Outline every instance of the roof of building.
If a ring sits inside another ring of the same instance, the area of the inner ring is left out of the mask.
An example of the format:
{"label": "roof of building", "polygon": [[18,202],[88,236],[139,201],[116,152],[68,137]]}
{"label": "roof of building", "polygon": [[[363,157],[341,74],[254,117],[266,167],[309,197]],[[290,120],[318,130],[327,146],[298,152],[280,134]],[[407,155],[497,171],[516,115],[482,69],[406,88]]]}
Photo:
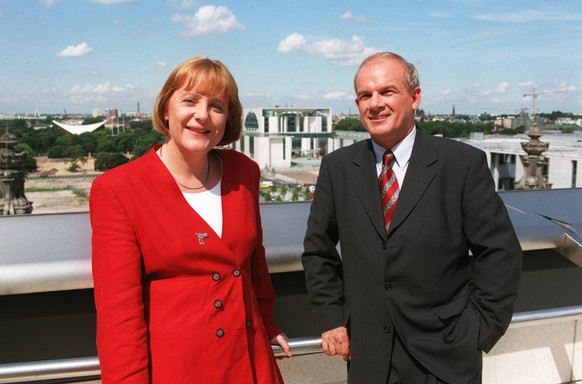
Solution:
{"label": "roof of building", "polygon": [[83,125],[77,125],[67,124],[53,120],[53,123],[62,128],[68,132],[72,134],[79,135],[88,132],[92,132],[99,128],[105,124],[106,120],[98,123]]}

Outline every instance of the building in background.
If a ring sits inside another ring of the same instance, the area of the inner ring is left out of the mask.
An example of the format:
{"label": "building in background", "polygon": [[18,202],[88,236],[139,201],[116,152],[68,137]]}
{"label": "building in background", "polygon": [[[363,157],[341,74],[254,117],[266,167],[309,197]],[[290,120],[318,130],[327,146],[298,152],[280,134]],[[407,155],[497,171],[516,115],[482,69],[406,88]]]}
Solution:
{"label": "building in background", "polygon": [[251,108],[243,110],[243,133],[240,140],[235,143],[235,149],[245,154],[257,162],[261,169],[267,168],[281,170],[290,169],[293,159],[302,158],[312,159],[321,157],[328,152],[328,141],[332,133],[332,113],[331,108],[290,108],[276,107],[274,108]]}
{"label": "building in background", "polygon": [[[472,133],[468,139],[458,139],[482,150],[486,153],[490,169],[498,190],[514,190],[514,183],[522,178],[525,171],[519,155],[526,155],[521,144],[529,140],[526,134],[522,134],[514,136],[500,136],[494,135],[486,136],[481,133]],[[544,153],[546,160],[542,170],[543,175],[553,189],[570,188],[582,188],[582,134],[566,134],[543,132],[542,141],[549,143],[549,148]],[[369,134],[365,132],[336,131],[328,144],[329,152],[351,144],[355,142],[369,138]]]}

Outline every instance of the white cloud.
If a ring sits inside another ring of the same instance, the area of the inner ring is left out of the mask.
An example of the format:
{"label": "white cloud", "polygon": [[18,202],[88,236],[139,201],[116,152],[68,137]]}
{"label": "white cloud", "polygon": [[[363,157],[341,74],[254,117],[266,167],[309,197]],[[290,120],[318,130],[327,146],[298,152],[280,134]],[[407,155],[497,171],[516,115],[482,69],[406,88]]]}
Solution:
{"label": "white cloud", "polygon": [[529,80],[524,82],[518,83],[518,86],[522,88],[532,88],[534,85],[535,84],[533,80]]}
{"label": "white cloud", "polygon": [[476,15],[474,18],[478,20],[485,21],[505,23],[516,23],[539,22],[543,22],[548,21],[552,22],[561,21],[577,21],[582,20],[582,14],[564,13],[548,9],[545,10],[526,10],[508,13],[484,14]]}
{"label": "white cloud", "polygon": [[355,98],[355,96],[341,92],[337,91],[339,92],[329,92],[325,94],[324,93],[323,99],[328,100],[351,100]]}
{"label": "white cloud", "polygon": [[362,38],[358,36],[354,35],[351,41],[347,41],[339,39],[327,39],[310,41],[302,35],[298,33],[293,33],[280,42],[278,48],[278,53],[289,53],[295,51],[322,56],[331,62],[342,65],[359,65],[364,58],[378,51],[377,49],[371,47],[367,47]]}
{"label": "white cloud", "polygon": [[349,11],[345,13],[340,16],[340,19],[344,20],[348,20],[353,18],[353,15],[351,11]]}
{"label": "white cloud", "polygon": [[289,53],[293,51],[300,51],[304,50],[307,46],[307,41],[304,36],[298,33],[293,33],[281,41],[278,46],[277,51],[280,53]]}
{"label": "white cloud", "polygon": [[71,89],[70,93],[80,95],[102,95],[116,93],[121,93],[127,90],[131,90],[135,87],[127,84],[125,88],[120,86],[114,86],[109,82],[105,82],[105,83],[93,85],[91,84],[80,85],[76,85]]}
{"label": "white cloud", "polygon": [[160,68],[163,68],[167,66],[167,62],[163,61],[159,61],[155,63],[156,66]]}
{"label": "white cloud", "polygon": [[507,92],[508,87],[508,83],[504,81],[497,85],[496,92],[502,94]]}
{"label": "white cloud", "polygon": [[172,16],[171,21],[185,24],[186,30],[183,34],[188,37],[193,36],[201,36],[229,32],[227,31],[246,29],[245,25],[238,22],[235,15],[230,11],[228,7],[208,5],[200,7],[194,15],[176,15]]}
{"label": "white cloud", "polygon": [[193,8],[199,6],[199,5],[198,1],[194,0],[184,0],[179,3],[178,8],[183,9]]}
{"label": "white cloud", "polygon": [[76,57],[85,56],[89,55],[93,48],[90,48],[86,42],[83,42],[76,46],[70,45],[68,46],[63,50],[58,53],[57,54],[58,57]]}
{"label": "white cloud", "polygon": [[40,0],[40,4],[48,8],[49,7],[51,7],[55,2],[56,4],[57,0]]}
{"label": "white cloud", "polygon": [[368,20],[368,17],[362,15],[355,18],[351,11],[348,11],[341,15],[340,14],[340,19],[343,20],[353,20],[359,23],[360,23],[364,22]]}

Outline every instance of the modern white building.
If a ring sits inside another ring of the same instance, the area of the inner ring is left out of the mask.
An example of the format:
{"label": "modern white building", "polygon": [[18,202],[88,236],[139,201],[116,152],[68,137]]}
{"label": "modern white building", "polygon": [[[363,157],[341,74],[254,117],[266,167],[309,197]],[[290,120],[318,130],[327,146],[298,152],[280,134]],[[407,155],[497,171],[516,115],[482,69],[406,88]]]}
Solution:
{"label": "modern white building", "polygon": [[[582,188],[582,134],[564,134],[544,132],[539,141],[549,143],[549,149],[543,154],[546,158],[542,173],[553,189],[568,188]],[[520,180],[524,174],[524,168],[520,156],[527,155],[520,144],[531,139],[526,134],[511,136],[487,136],[477,133],[462,141],[468,144],[481,149],[486,153],[489,165],[498,190],[509,190],[514,189],[514,182]],[[342,132],[336,131],[328,144],[329,152],[361,140],[369,138],[369,134],[365,132]]]}
{"label": "modern white building", "polygon": [[276,107],[274,108],[251,108],[243,110],[243,133],[240,140],[235,143],[235,149],[245,154],[256,161],[261,168],[273,168],[278,170],[291,169],[292,159],[300,157],[317,158],[327,153],[328,140],[331,136],[332,130],[332,108],[290,108]]}

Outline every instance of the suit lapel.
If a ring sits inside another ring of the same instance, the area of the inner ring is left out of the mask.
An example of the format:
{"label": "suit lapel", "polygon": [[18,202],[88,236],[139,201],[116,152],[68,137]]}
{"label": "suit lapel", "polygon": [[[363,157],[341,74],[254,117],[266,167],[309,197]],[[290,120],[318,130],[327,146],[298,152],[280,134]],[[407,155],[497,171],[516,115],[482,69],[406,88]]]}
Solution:
{"label": "suit lapel", "polygon": [[437,170],[430,166],[437,162],[438,158],[432,145],[430,136],[417,129],[415,141],[410,160],[403,185],[401,189],[397,205],[391,223],[391,232],[396,229],[406,218],[414,208],[419,200],[423,195],[435,176]]}
{"label": "suit lapel", "polygon": [[362,145],[359,152],[353,157],[350,169],[350,176],[357,194],[374,227],[380,236],[386,238],[382,213],[378,181],[376,171],[376,162],[371,142],[371,140],[366,140],[367,145]]}

